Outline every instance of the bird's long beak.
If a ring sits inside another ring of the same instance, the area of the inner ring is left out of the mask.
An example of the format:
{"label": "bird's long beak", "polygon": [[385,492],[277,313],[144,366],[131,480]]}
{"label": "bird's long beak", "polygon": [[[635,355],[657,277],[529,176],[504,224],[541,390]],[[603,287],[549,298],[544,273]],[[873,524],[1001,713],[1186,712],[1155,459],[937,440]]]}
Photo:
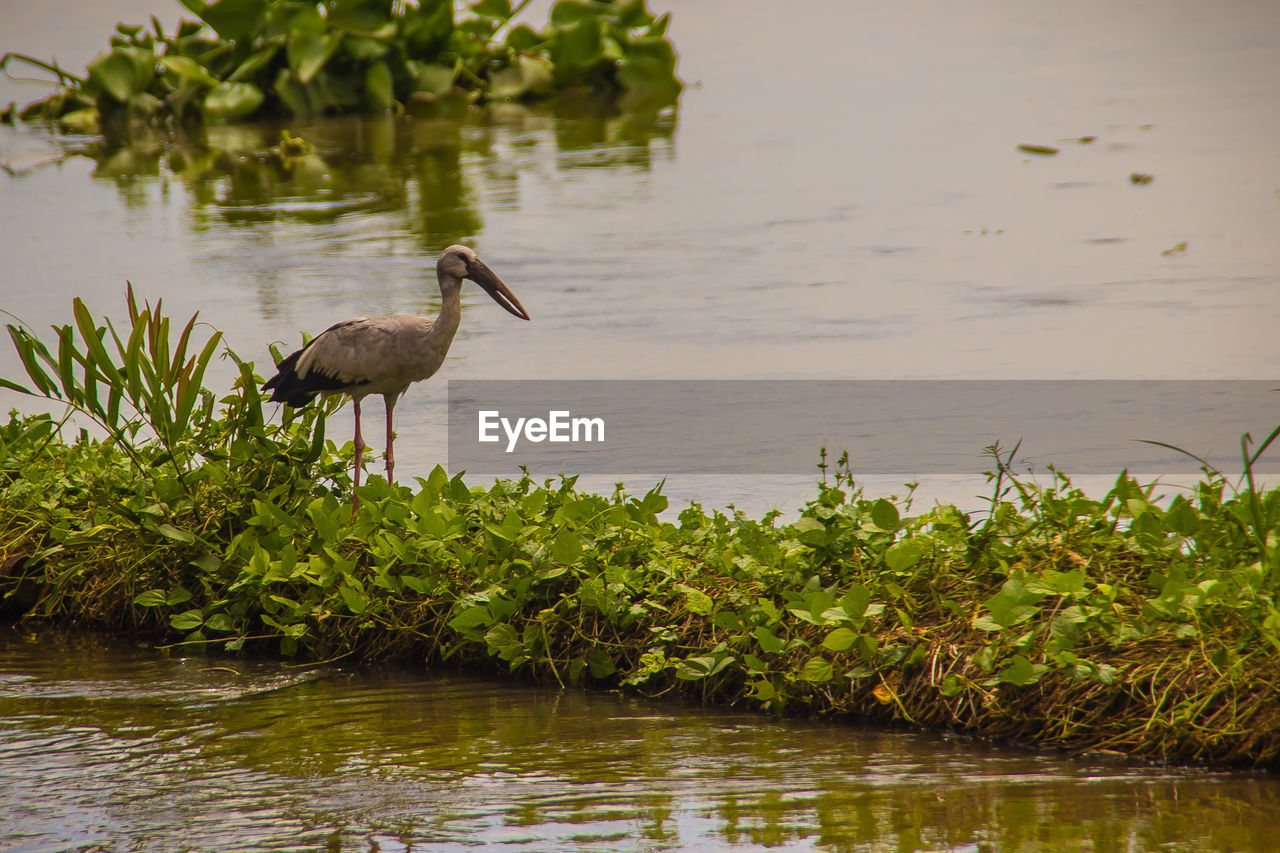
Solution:
{"label": "bird's long beak", "polygon": [[515,296],[496,274],[482,262],[474,259],[469,265],[468,277],[478,284],[500,305],[514,315],[526,320],[531,320],[530,316]]}

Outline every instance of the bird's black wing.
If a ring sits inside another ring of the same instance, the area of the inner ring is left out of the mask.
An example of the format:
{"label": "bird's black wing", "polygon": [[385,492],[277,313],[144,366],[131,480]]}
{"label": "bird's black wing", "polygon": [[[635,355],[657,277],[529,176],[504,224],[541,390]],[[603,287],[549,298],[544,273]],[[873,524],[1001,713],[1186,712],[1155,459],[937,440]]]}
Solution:
{"label": "bird's black wing", "polygon": [[[277,364],[277,373],[263,385],[263,391],[273,391],[269,399],[274,402],[283,402],[294,407],[306,406],[319,394],[326,391],[339,391],[350,388],[354,383],[343,379],[319,365],[314,366],[301,378],[296,371],[297,362],[300,356],[329,333],[364,322],[364,317],[335,324]],[[356,385],[362,384],[357,380]]]}

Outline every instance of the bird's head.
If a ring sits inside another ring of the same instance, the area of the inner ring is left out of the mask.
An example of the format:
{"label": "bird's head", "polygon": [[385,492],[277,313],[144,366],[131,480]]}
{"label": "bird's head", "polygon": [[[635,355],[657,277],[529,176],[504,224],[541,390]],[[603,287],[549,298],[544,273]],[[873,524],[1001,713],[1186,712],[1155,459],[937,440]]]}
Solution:
{"label": "bird's head", "polygon": [[455,280],[470,279],[479,285],[500,305],[514,315],[526,320],[531,318],[512,292],[490,268],[480,260],[474,251],[468,247],[460,245],[452,245],[441,254],[437,264],[437,272],[442,281],[449,279]]}

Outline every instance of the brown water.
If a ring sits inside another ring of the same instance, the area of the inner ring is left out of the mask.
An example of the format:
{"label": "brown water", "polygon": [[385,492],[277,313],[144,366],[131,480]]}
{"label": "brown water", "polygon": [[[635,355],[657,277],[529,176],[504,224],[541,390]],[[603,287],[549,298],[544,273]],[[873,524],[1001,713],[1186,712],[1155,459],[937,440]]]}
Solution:
{"label": "brown water", "polygon": [[446,850],[489,848],[556,851],[786,849],[872,851],[1267,851],[1280,828],[1275,779],[1257,776],[1161,770],[1084,759],[1072,761],[904,732],[877,732],[822,722],[797,722],[591,693],[513,686],[462,677],[288,667],[273,663],[182,658],[100,638],[0,629],[0,850],[24,851],[87,850]]}
{"label": "brown water", "polygon": [[[119,318],[125,281],[178,316],[199,310],[239,354],[266,364],[266,346],[359,314],[436,311],[433,254],[456,240],[475,245],[530,309],[534,322],[519,323],[473,290],[444,376],[474,378],[1275,378],[1280,345],[1280,13],[1272,0],[1038,3],[688,1],[675,5],[672,32],[689,86],[676,113],[608,118],[502,108],[457,124],[376,120],[289,127],[315,144],[321,164],[284,174],[251,157],[276,141],[279,128],[220,128],[195,148],[153,139],[112,152],[22,129],[0,128],[0,303],[36,328],[69,321],[73,296]],[[91,640],[4,636],[0,665],[0,848],[26,850],[329,849],[432,850],[489,845],[522,849],[1125,850],[1266,850],[1275,848],[1280,787],[1270,778],[1133,769],[987,749],[967,743],[633,702],[599,694],[515,689],[467,679],[321,672],[235,662],[236,672]],[[78,66],[101,48],[114,21],[180,17],[158,0],[0,2],[0,45]],[[445,455],[444,383],[432,379],[399,404],[399,474],[423,474]],[[812,491],[804,477],[667,480],[672,497],[791,509]],[[951,500],[978,490],[968,481],[923,487]],[[0,79],[0,100],[35,98],[41,91]],[[1018,143],[1058,145],[1056,158],[1020,154]],[[17,376],[16,358],[0,346],[0,375]],[[0,391],[0,409],[32,403]],[[1132,171],[1155,176],[1146,187],[1129,183]]]}

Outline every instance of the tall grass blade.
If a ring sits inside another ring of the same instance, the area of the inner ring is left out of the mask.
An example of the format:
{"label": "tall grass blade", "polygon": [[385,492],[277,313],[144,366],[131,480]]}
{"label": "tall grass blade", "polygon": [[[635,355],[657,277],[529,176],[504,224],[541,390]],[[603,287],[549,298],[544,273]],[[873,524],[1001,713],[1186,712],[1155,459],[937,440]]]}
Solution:
{"label": "tall grass blade", "polygon": [[1136,439],[1140,442],[1169,449],[1184,455],[1200,463],[1201,467],[1212,476],[1220,477],[1225,479],[1224,475],[1214,466],[1210,463],[1194,453],[1183,448],[1163,441],[1148,439]]}
{"label": "tall grass blade", "polygon": [[58,376],[66,399],[75,404],[79,405],[83,403],[83,397],[76,379],[74,370],[75,362],[74,353],[75,347],[72,329],[68,325],[56,329],[59,338],[58,351]]}
{"label": "tall grass blade", "polygon": [[117,369],[115,363],[102,343],[101,330],[95,323],[87,306],[78,296],[73,302],[73,308],[76,324],[86,345],[89,354],[98,365],[104,374]]}
{"label": "tall grass blade", "polygon": [[198,311],[187,323],[180,334],[178,342],[173,351],[171,364],[168,372],[167,381],[171,383],[176,382],[186,360],[186,352],[190,336],[198,317]]}
{"label": "tall grass blade", "polygon": [[22,329],[9,324],[8,329],[20,359],[29,377],[35,385],[40,395],[61,400],[61,395],[53,381],[40,364],[41,359],[50,364],[56,364],[42,343]]}

